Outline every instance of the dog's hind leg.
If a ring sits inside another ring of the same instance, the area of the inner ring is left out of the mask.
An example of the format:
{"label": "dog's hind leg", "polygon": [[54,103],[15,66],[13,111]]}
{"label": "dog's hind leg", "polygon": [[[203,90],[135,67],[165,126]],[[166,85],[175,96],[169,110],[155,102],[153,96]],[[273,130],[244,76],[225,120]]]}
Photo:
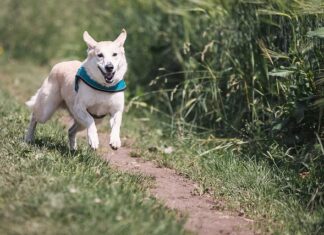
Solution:
{"label": "dog's hind leg", "polygon": [[26,141],[24,142],[30,143],[34,141],[34,133],[36,128],[37,122],[35,118],[34,113],[32,113],[28,129],[24,139]]}
{"label": "dog's hind leg", "polygon": [[32,106],[32,108],[36,121],[40,123],[44,123],[48,120],[50,119],[53,114],[57,109],[62,102],[63,100],[60,94],[59,86],[57,81],[53,77],[49,76],[44,82],[42,86],[37,93],[36,97],[31,99],[31,102],[34,98],[34,103]]}
{"label": "dog's hind leg", "polygon": [[34,134],[37,123],[45,123],[53,114],[58,107],[62,103],[62,99],[59,90],[58,82],[50,77],[48,77],[44,82],[41,87],[37,92],[30,100],[25,103],[32,111],[31,119],[29,125],[27,133],[25,137],[25,141],[29,143],[34,140]]}
{"label": "dog's hind leg", "polygon": [[85,129],[86,128],[76,122],[75,120],[73,124],[69,129],[68,132],[69,142],[70,150],[76,150],[77,148],[76,136],[77,132],[81,131]]}

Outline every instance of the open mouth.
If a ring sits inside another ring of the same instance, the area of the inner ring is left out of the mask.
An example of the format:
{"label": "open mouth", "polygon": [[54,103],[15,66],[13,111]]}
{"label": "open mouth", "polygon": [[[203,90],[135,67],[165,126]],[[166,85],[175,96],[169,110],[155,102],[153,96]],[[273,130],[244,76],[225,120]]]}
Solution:
{"label": "open mouth", "polygon": [[112,80],[115,74],[115,72],[104,72],[98,65],[98,67],[104,78],[107,83],[111,83],[114,81]]}

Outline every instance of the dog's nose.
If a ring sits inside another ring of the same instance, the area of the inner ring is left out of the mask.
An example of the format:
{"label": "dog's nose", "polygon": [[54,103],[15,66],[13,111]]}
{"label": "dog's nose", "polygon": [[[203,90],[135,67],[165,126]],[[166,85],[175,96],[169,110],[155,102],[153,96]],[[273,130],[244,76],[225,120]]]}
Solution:
{"label": "dog's nose", "polygon": [[110,63],[106,65],[105,64],[105,68],[107,72],[112,72],[114,68],[114,66]]}

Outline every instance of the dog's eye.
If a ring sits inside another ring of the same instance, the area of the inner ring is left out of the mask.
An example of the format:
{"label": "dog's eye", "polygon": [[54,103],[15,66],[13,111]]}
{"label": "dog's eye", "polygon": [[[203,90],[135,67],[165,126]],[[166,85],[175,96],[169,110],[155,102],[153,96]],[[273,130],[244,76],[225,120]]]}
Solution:
{"label": "dog's eye", "polygon": [[113,57],[117,56],[117,53],[113,53],[112,57],[113,55]]}
{"label": "dog's eye", "polygon": [[102,55],[104,54],[100,53],[96,55],[101,58],[104,56]]}

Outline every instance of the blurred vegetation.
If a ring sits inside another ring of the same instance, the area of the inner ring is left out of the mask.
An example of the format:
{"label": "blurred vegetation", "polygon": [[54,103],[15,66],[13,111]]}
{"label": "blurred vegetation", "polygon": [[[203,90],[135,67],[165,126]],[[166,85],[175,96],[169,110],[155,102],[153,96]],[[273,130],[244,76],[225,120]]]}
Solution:
{"label": "blurred vegetation", "polygon": [[130,104],[155,110],[169,120],[174,134],[186,135],[190,131],[221,137],[238,137],[244,140],[240,151],[257,160],[266,159],[279,168],[289,169],[296,172],[296,178],[301,174],[307,176],[303,183],[297,182],[286,190],[300,195],[301,202],[311,210],[319,205],[324,206],[324,114],[324,5],[322,0],[250,0],[202,0],[159,0],[107,1],[91,0],[51,1],[29,0],[2,0],[0,12],[0,46],[4,49],[3,57],[30,60],[43,64],[54,63],[60,58],[84,58],[86,48],[81,36],[83,31],[88,30],[96,40],[112,39],[125,27],[128,32],[126,49],[129,65],[128,73]]}

